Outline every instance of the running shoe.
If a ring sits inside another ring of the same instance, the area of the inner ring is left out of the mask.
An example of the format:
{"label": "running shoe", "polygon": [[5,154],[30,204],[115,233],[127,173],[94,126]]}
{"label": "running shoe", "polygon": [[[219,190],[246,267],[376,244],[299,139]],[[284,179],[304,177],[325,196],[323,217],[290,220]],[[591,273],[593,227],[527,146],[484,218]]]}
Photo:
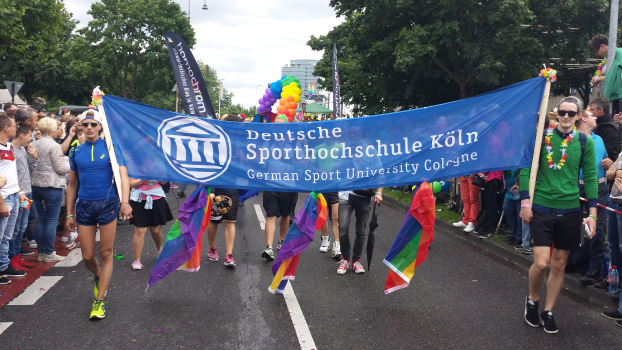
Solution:
{"label": "running shoe", "polygon": [[18,263],[22,266],[28,268],[32,268],[36,266],[36,264],[32,262],[27,261],[21,258],[21,254],[19,254],[17,255],[18,259]]}
{"label": "running shoe", "polygon": [[522,253],[528,255],[532,255],[534,254],[533,249],[532,247],[526,247],[528,248],[523,248],[522,252],[524,252]]}
{"label": "running shoe", "polygon": [[27,250],[23,248],[22,248],[20,252],[21,255],[23,256],[27,256],[34,255],[34,252],[32,251]]}
{"label": "running shoe", "polygon": [[272,247],[268,245],[264,251],[262,252],[261,257],[268,260],[274,260],[274,254],[273,249]]}
{"label": "running shoe", "polygon": [[475,229],[475,227],[473,223],[469,222],[466,227],[465,227],[463,231],[467,233],[473,232]]}
{"label": "running shoe", "polygon": [[556,324],[553,315],[551,311],[543,311],[540,315],[540,323],[543,327],[545,332],[549,334],[554,334],[558,333],[559,329]]}
{"label": "running shoe", "polygon": [[98,296],[99,279],[98,277],[94,277],[94,285],[93,290],[95,298],[96,297]]}
{"label": "running shoe", "polygon": [[144,267],[140,261],[134,261],[133,263],[132,261],[131,268],[134,270],[140,270]]}
{"label": "running shoe", "polygon": [[90,314],[90,318],[91,320],[102,319],[105,317],[105,301],[95,300],[92,305],[92,310]]}
{"label": "running shoe", "polygon": [[276,249],[279,250],[280,250],[282,245],[284,241],[285,240],[278,240],[277,243]]}
{"label": "running shoe", "polygon": [[211,261],[217,261],[219,260],[219,256],[217,252],[216,248],[209,248],[208,251],[208,259]]}
{"label": "running shoe", "polygon": [[333,244],[332,253],[332,257],[335,258],[339,258],[341,255],[340,246],[340,242],[335,242],[334,240]]}
{"label": "running shoe", "polygon": [[71,250],[72,249],[76,247],[78,235],[77,230],[70,232],[69,240],[67,246],[66,244],[66,248]]}
{"label": "running shoe", "polygon": [[44,260],[42,261],[47,262],[57,262],[62,261],[66,258],[65,257],[57,255],[55,251],[54,251],[50,254],[45,254]]}
{"label": "running shoe", "polygon": [[37,257],[37,261],[39,262],[43,262],[45,258],[45,255],[47,254],[43,253],[38,253]]}
{"label": "running shoe", "polygon": [[234,262],[233,255],[231,254],[227,254],[225,257],[224,265],[226,266],[235,267],[236,265],[235,260]]}
{"label": "running shoe", "polygon": [[603,311],[601,315],[607,318],[614,320],[622,320],[622,313],[620,312],[616,309],[615,309],[611,311]]}
{"label": "running shoe", "polygon": [[524,316],[525,320],[528,324],[529,325],[533,327],[539,327],[539,320],[538,311],[539,301],[534,302],[527,296],[525,300],[525,307]]}
{"label": "running shoe", "polygon": [[338,269],[337,270],[337,274],[338,274],[342,275],[346,273],[347,270],[350,265],[350,261],[345,259],[341,258]]}
{"label": "running shoe", "polygon": [[11,258],[9,262],[9,266],[18,271],[25,271],[28,269],[19,263],[18,258],[16,255],[15,257]]}
{"label": "running shoe", "polygon": [[12,281],[7,278],[1,275],[0,276],[0,285],[6,285],[12,283],[10,282]]}
{"label": "running shoe", "polygon": [[36,249],[38,246],[35,240],[29,240],[27,243],[27,247],[32,249]]}
{"label": "running shoe", "polygon": [[21,271],[14,269],[9,263],[9,265],[5,270],[1,271],[0,270],[0,275],[4,276],[5,277],[22,277],[26,275],[26,273],[25,271]]}
{"label": "running shoe", "polygon": [[360,274],[364,273],[365,271],[360,261],[360,259],[359,259],[352,264],[352,268],[355,273]]}
{"label": "running shoe", "polygon": [[62,236],[61,238],[61,242],[67,242],[69,241],[69,237],[67,236]]}
{"label": "running shoe", "polygon": [[325,253],[330,249],[330,241],[329,236],[322,236],[322,241],[321,246],[319,249],[320,252]]}
{"label": "running shoe", "polygon": [[461,221],[451,224],[455,227],[460,228],[466,228],[467,226],[467,224],[465,224]]}
{"label": "running shoe", "polygon": [[178,197],[181,198],[186,197],[186,195],[184,191],[179,191],[177,194]]}

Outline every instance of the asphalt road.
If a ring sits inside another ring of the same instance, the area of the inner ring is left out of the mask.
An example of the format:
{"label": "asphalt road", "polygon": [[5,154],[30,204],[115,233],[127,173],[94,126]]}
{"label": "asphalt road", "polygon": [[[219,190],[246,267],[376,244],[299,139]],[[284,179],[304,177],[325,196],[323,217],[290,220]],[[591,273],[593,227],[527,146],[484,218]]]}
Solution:
{"label": "asphalt road", "polygon": [[[601,307],[566,292],[561,295],[554,313],[560,330],[558,335],[547,335],[542,329],[529,327],[523,319],[524,298],[527,293],[527,274],[525,270],[464,240],[456,234],[438,226],[427,261],[417,269],[409,288],[384,295],[384,284],[389,270],[382,261],[403,221],[405,212],[383,204],[378,210],[380,225],[376,232],[376,245],[371,270],[357,276],[350,270],[344,275],[336,275],[337,263],[327,254],[318,253],[320,233],[301,257],[293,290],[316,349],[477,349],[508,348],[621,349],[622,329],[600,315]],[[63,276],[60,280],[46,291],[33,305],[5,305],[0,310],[0,324],[9,325],[0,336],[0,349],[300,349],[298,335],[283,296],[270,294],[267,289],[272,279],[271,264],[260,257],[266,241],[253,205],[261,203],[261,196],[248,200],[239,210],[234,256],[238,266],[234,269],[223,266],[224,240],[221,226],[217,241],[221,262],[207,261],[207,238],[204,239],[202,268],[194,273],[176,271],[145,292],[150,270],[156,259],[155,248],[147,236],[142,258],[145,270],[131,271],[133,227],[119,224],[114,253],[125,255],[124,260],[116,260],[108,300],[106,318],[97,322],[88,320],[92,299],[92,278],[81,262],[75,267],[52,267],[42,276]],[[175,197],[169,193],[169,202],[172,208],[178,207]],[[305,197],[300,194],[297,208],[302,206]]]}

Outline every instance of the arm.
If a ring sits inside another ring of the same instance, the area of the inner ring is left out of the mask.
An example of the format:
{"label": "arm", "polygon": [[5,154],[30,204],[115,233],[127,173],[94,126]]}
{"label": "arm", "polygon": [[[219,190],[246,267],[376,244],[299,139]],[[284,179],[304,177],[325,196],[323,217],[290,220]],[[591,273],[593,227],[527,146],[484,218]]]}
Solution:
{"label": "arm", "polygon": [[531,199],[529,196],[529,180],[531,173],[531,168],[524,168],[520,170],[519,181],[520,190],[521,206],[521,210],[519,215],[525,223],[529,223],[533,217],[533,213],[531,207]]}
{"label": "arm", "polygon": [[72,140],[76,133],[76,126],[74,125],[70,128],[69,134],[61,144],[61,147],[63,154],[66,154],[68,151],[70,147]]}
{"label": "arm", "polygon": [[74,231],[76,226],[75,219],[75,204],[77,184],[77,173],[72,170],[69,174],[69,182],[67,186],[66,193],[66,210],[67,216],[65,224],[69,231]]}
{"label": "arm", "polygon": [[597,211],[598,189],[598,184],[596,168],[596,161],[595,148],[593,139],[588,138],[586,143],[582,167],[584,183],[584,186],[590,214],[583,223],[588,225],[590,230],[590,237],[596,233],[596,219]]}
{"label": "arm", "polygon": [[382,197],[383,193],[383,188],[377,188],[376,191],[374,198],[375,202],[379,204],[382,203],[383,199]]}
{"label": "arm", "polygon": [[64,152],[63,154],[60,145],[54,145],[50,150],[50,158],[54,171],[59,175],[64,175],[70,172],[70,168],[69,162],[67,162],[64,157]]}
{"label": "arm", "polygon": [[120,212],[123,218],[132,218],[132,209],[129,203],[130,189],[130,185],[129,178],[127,172],[127,167],[120,165],[119,167],[119,171],[121,179],[121,185],[122,193],[120,194],[121,202]]}
{"label": "arm", "polygon": [[618,132],[614,126],[608,124],[602,126],[599,130],[599,135],[603,140],[608,156],[612,161],[616,159],[620,152],[620,139],[618,135]]}

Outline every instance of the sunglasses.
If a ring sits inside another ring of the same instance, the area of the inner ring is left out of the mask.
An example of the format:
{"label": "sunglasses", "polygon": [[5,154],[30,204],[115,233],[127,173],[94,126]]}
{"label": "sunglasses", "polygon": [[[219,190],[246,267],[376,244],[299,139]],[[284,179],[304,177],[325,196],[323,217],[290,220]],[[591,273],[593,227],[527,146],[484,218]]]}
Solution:
{"label": "sunglasses", "polygon": [[83,122],[81,123],[82,127],[86,128],[90,126],[90,127],[95,128],[98,126],[98,123],[95,122],[91,123],[87,122]]}
{"label": "sunglasses", "polygon": [[570,119],[571,118],[576,117],[577,113],[576,111],[572,111],[558,110],[558,115],[562,117],[564,117],[567,113]]}

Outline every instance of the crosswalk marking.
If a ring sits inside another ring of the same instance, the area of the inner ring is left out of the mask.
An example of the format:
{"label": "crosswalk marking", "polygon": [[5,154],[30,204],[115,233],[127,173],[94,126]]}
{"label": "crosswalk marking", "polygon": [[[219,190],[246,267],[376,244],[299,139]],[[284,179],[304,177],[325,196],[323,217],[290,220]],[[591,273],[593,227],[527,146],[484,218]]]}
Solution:
{"label": "crosswalk marking", "polygon": [[260,205],[258,204],[254,204],[255,211],[260,224],[260,226],[262,230],[265,230],[265,219]]}
{"label": "crosswalk marking", "polygon": [[82,260],[82,258],[81,249],[77,248],[75,249],[74,249],[66,256],[64,260],[53,266],[55,267],[72,267],[78,265]]}
{"label": "crosswalk marking", "polygon": [[23,293],[8,303],[7,305],[32,305],[44,294],[62,278],[62,276],[41,276],[25,289]]}
{"label": "crosswalk marking", "polygon": [[10,326],[11,326],[13,322],[0,322],[0,335]]}

